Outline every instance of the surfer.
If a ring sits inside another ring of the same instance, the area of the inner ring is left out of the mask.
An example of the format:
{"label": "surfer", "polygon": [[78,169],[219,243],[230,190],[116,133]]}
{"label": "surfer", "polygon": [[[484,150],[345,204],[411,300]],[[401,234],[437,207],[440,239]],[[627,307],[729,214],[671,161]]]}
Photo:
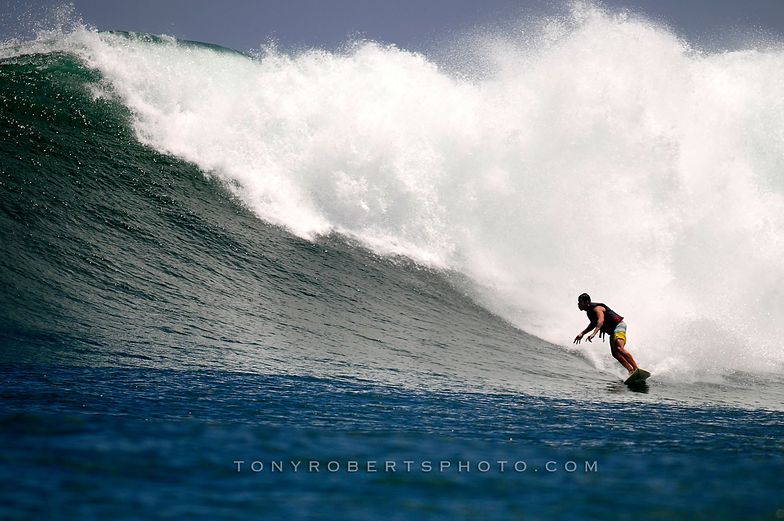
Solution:
{"label": "surfer", "polygon": [[630,375],[639,368],[631,355],[625,348],[626,340],[626,325],[622,317],[612,310],[605,304],[592,302],[590,297],[586,292],[578,296],[578,308],[586,312],[590,321],[589,326],[575,337],[574,343],[579,344],[586,333],[593,331],[587,339],[590,343],[596,335],[601,332],[600,339],[606,334],[611,335],[610,344],[612,356],[617,360],[628,370]]}

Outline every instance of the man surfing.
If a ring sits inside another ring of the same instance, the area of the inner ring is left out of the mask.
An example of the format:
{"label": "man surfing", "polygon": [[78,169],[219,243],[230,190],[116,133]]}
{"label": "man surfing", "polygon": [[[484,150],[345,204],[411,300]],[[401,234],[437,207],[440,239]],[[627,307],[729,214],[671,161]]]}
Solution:
{"label": "man surfing", "polygon": [[638,367],[631,354],[625,349],[626,339],[626,324],[621,316],[602,303],[593,303],[588,293],[583,293],[578,298],[578,307],[581,311],[585,311],[590,321],[589,326],[575,337],[574,343],[579,344],[586,333],[593,331],[587,339],[589,343],[601,331],[600,339],[606,334],[611,335],[610,340],[611,355],[628,370],[630,376],[638,371]]}

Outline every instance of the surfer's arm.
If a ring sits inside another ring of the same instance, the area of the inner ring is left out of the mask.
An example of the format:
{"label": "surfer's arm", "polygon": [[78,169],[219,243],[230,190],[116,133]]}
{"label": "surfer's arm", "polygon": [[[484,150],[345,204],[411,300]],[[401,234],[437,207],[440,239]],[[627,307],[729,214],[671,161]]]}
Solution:
{"label": "surfer's arm", "polygon": [[595,322],[591,322],[586,328],[575,337],[574,342],[575,343],[579,344],[584,335],[595,328],[596,323]]}
{"label": "surfer's arm", "polygon": [[597,315],[597,319],[592,334],[587,338],[588,342],[592,342],[592,340],[601,329],[603,325],[605,316],[604,311],[601,307],[597,306],[595,309]]}

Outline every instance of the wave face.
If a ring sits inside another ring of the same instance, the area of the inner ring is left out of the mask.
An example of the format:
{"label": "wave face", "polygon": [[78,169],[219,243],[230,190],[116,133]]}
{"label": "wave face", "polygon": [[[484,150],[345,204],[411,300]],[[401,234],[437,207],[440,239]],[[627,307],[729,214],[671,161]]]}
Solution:
{"label": "wave face", "polygon": [[3,306],[8,356],[110,364],[222,366],[276,372],[325,372],[401,382],[424,379],[432,384],[505,386],[530,391],[569,388],[565,378],[598,369],[619,372],[603,345],[577,353],[566,347],[586,322],[576,308],[576,296],[585,290],[626,316],[634,357],[664,380],[747,385],[747,378],[771,379],[784,363],[778,340],[784,333],[784,177],[784,99],[774,85],[784,85],[784,52],[770,46],[740,52],[700,53],[659,25],[593,8],[576,8],[569,18],[532,24],[521,39],[489,34],[462,42],[464,58],[438,64],[424,55],[372,42],[356,42],[337,52],[313,49],[290,55],[271,48],[254,57],[211,46],[134,34],[98,33],[84,28],[2,48]]}

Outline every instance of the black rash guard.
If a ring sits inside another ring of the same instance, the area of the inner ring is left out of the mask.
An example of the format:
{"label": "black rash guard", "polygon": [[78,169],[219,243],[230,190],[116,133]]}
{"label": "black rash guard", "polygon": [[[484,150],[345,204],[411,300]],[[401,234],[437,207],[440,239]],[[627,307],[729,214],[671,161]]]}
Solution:
{"label": "black rash guard", "polygon": [[598,322],[598,316],[595,310],[596,307],[600,307],[604,308],[604,322],[601,329],[601,332],[612,335],[614,332],[616,327],[624,318],[612,310],[606,305],[602,303],[595,303],[591,302],[586,312],[591,323],[590,325],[595,328]]}

